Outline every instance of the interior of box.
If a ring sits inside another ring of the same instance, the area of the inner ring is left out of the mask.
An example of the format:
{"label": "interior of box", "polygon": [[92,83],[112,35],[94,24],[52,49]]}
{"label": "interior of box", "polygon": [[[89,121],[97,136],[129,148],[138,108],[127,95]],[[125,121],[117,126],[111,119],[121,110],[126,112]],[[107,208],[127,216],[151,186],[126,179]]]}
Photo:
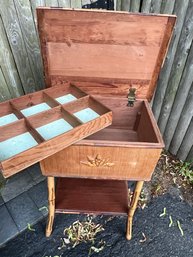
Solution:
{"label": "interior of box", "polygon": [[[156,83],[160,69],[166,53],[167,48],[175,22],[175,16],[137,14],[125,12],[112,12],[76,10],[68,10],[53,8],[39,8],[37,12],[40,40],[45,72],[45,79],[47,87],[53,87],[57,85],[63,85],[69,82],[74,83],[87,93],[96,97],[113,111],[113,124],[109,127],[102,130],[76,144],[100,144],[103,140],[103,145],[136,145],[141,146],[145,144],[149,146],[159,147],[163,146],[163,142],[147,100],[150,101],[155,90]],[[132,108],[127,106],[127,95],[131,87],[136,88],[136,98],[137,100]],[[87,111],[78,113],[80,115],[85,114],[88,116],[96,115]],[[77,118],[81,119],[81,115]]]}
{"label": "interior of box", "polygon": [[127,99],[122,98],[97,97],[100,101],[113,111],[113,121],[112,125],[88,137],[80,142],[81,144],[88,140],[93,141],[91,140],[98,141],[105,141],[107,145],[113,141],[117,144],[124,142],[130,144],[130,142],[158,143],[159,145],[160,141],[160,134],[158,129],[156,123],[149,105],[147,101],[141,100],[136,101],[133,107],[127,106]]}

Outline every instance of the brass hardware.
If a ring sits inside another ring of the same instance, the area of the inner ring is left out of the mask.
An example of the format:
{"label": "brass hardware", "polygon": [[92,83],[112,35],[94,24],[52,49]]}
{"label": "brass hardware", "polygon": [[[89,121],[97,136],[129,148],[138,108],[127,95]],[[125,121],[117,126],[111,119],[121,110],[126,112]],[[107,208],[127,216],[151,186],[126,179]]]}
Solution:
{"label": "brass hardware", "polygon": [[129,90],[129,93],[127,97],[128,98],[128,102],[127,106],[132,107],[134,106],[134,103],[136,99],[136,93],[135,95],[136,89],[137,88],[132,88],[132,86]]}
{"label": "brass hardware", "polygon": [[80,161],[80,163],[91,167],[111,167],[115,165],[113,162],[109,162],[109,158],[105,159],[101,159],[103,158],[98,154],[94,157],[87,156],[87,161]]}

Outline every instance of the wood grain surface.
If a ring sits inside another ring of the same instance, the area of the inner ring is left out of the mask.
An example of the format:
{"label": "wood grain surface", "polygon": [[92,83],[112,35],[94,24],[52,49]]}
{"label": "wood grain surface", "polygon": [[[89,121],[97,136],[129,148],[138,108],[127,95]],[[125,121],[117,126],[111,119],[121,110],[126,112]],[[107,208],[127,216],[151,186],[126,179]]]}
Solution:
{"label": "wood grain surface", "polygon": [[[0,62],[1,70],[5,79],[8,89],[9,87],[10,97],[7,99],[0,99],[3,101],[7,100],[13,97],[18,97],[24,93],[21,83],[20,77],[19,77],[18,73],[14,59],[13,53],[12,52],[10,46],[3,24],[2,18],[0,16],[0,36],[1,34],[0,47],[1,51],[0,52]],[[1,83],[3,83],[2,80],[0,82]],[[5,89],[3,90],[6,90],[6,86]]]}
{"label": "wood grain surface", "polygon": [[96,99],[98,99],[113,111],[113,124],[109,127],[96,133],[93,135],[60,152],[40,162],[43,174],[47,176],[94,178],[133,180],[150,180],[152,173],[159,158],[163,145],[163,141],[155,120],[152,113],[148,101],[137,101],[132,109],[128,107],[126,99],[119,98],[99,97]]}
{"label": "wood grain surface", "polygon": [[[170,21],[175,21],[175,17],[159,16],[148,16],[136,14],[106,12],[102,11],[78,11],[68,10],[39,8],[37,11],[39,23],[39,30],[46,77],[46,85],[49,87],[61,82],[61,76],[63,81],[74,81],[97,82],[105,84],[115,83],[116,84],[128,84],[127,92],[132,85],[138,84],[138,88],[142,87],[147,88],[144,96],[150,100],[153,94],[158,75],[166,50],[169,41],[171,30]],[[137,93],[141,96],[143,94]]]}
{"label": "wood grain surface", "polygon": [[[46,0],[19,0],[17,1],[1,1],[1,8],[0,12],[3,12],[0,19],[0,47],[2,51],[0,51],[0,64],[3,75],[0,82],[1,86],[6,84],[3,94],[10,98],[17,97],[25,92],[24,88],[31,87],[31,74],[27,73],[30,75],[26,85],[26,79],[21,81],[20,77],[24,77],[26,73],[26,66],[20,64],[21,55],[26,57],[26,50],[27,48],[28,67],[30,62],[34,66],[33,60],[41,53],[39,49],[35,50],[32,57],[32,51],[28,48],[35,46],[29,37],[29,40],[25,40],[26,34],[31,35],[37,32],[37,27],[35,31],[30,31],[30,28],[34,27],[33,23],[36,23],[36,12],[35,8],[39,6],[46,6]],[[177,21],[171,42],[168,50],[168,54],[165,60],[165,64],[162,68],[157,85],[157,89],[154,99],[153,110],[157,121],[158,120],[164,99],[167,87],[171,85],[169,79],[171,72],[172,65],[176,62],[174,57],[181,55],[181,49],[177,48],[180,37],[185,42],[186,38],[183,33],[186,29],[191,30],[191,21],[189,25],[183,21],[187,16],[192,4],[191,1],[183,0],[180,1],[176,0],[141,0],[141,6],[138,11],[138,7],[134,10],[132,5],[140,1],[118,0],[114,2],[114,10],[125,11],[129,12],[132,11],[146,12],[144,15],[155,13],[173,14],[177,16]],[[164,140],[168,149],[173,150],[170,146],[175,130],[177,130],[177,138],[181,136],[181,132],[177,129],[178,125],[178,121],[181,114],[180,109],[177,116],[173,111],[177,109],[173,107],[168,110],[171,114],[163,132],[165,133]],[[70,7],[71,3],[74,4],[74,1],[64,0],[58,0],[58,6],[63,7]],[[183,105],[187,98],[182,94],[183,102],[176,101],[172,97],[167,99],[167,101],[171,101],[171,105],[175,104]],[[131,83],[134,88],[134,81],[128,83],[124,82],[121,86],[119,93],[121,92],[124,87],[126,89],[124,97],[127,93]],[[105,81],[103,78],[103,82],[109,84],[106,86],[110,92],[111,83],[115,89],[119,86],[117,82],[113,81]],[[24,43],[24,47],[19,50],[13,51],[12,48],[22,44],[22,39]],[[8,13],[9,8],[12,8],[15,13],[12,20]],[[21,37],[17,36],[18,26],[25,35]],[[184,71],[190,68],[190,63],[186,61],[183,70]],[[96,4],[100,5],[101,1],[90,4],[90,7],[97,7]],[[83,0],[81,4],[89,6],[90,1]],[[179,88],[181,88],[180,83],[183,80],[179,79],[175,84]],[[38,80],[39,72],[34,73],[34,80]],[[59,83],[61,81],[56,81],[52,76],[52,85]],[[122,35],[128,31],[123,28],[119,33]],[[49,4],[53,6],[55,1],[49,0]],[[166,120],[164,115],[161,115],[160,119]],[[186,155],[188,155],[189,146],[187,146]],[[144,88],[144,83],[138,86]],[[9,95],[6,89],[8,87],[10,93]],[[182,141],[185,140],[185,135],[183,135]],[[5,98],[1,98],[0,101],[6,100]],[[183,130],[188,130],[187,125]],[[179,148],[179,143],[177,143],[176,148]],[[11,19],[7,23],[7,17]],[[187,50],[187,56],[191,52]],[[27,26],[25,28],[25,18]],[[144,37],[145,41],[149,40]],[[34,16],[30,15],[30,11]],[[100,37],[100,33],[98,33],[98,37]],[[170,118],[176,116],[175,119]],[[137,27],[140,31],[140,26]],[[145,84],[148,85],[149,81]],[[103,5],[105,8],[107,5]],[[30,52],[28,55],[28,49]]]}
{"label": "wood grain surface", "polygon": [[[43,175],[47,176],[66,177],[88,178],[103,179],[130,180],[140,180],[149,181],[159,158],[160,157],[161,149],[137,148],[139,147],[129,148],[119,147],[114,145],[113,147],[103,146],[98,147],[90,145],[91,146],[83,146],[73,145],[41,161],[41,168]],[[98,165],[91,164],[89,160],[95,159],[97,155],[102,159],[102,165],[96,166]],[[110,163],[109,165],[105,163]]]}
{"label": "wood grain surface", "polygon": [[130,0],[130,11],[133,12],[139,12],[140,8],[141,1],[139,0]]}
{"label": "wood grain surface", "polygon": [[[85,77],[85,81],[87,77],[89,77],[122,80],[128,81],[128,79],[133,80],[150,80],[152,75],[152,70],[154,69],[156,61],[154,55],[158,56],[159,46],[142,46],[144,47],[129,45],[99,44],[90,44],[86,43],[82,44],[74,43],[70,47],[65,43],[47,43],[48,62],[49,64],[48,71],[51,76],[65,76],[68,80],[68,77]],[[144,67],[144,64],[148,58],[148,61]]]}
{"label": "wood grain surface", "polygon": [[[14,113],[21,120],[0,127],[0,142],[25,132],[29,131],[39,144],[32,148],[3,161],[1,161],[2,173],[4,177],[8,177],[33,164],[51,155],[76,142],[112,124],[112,112],[107,108],[98,102],[92,97],[91,98],[81,91],[72,86],[72,91],[69,86],[68,88],[70,92],[75,91],[79,94],[82,92],[82,97],[77,100],[78,104],[78,108],[73,100],[73,106],[78,110],[82,110],[82,108],[91,107],[100,115],[93,120],[83,123],[73,115],[73,112],[68,111],[68,103],[62,106],[51,97],[51,95],[47,95],[46,92],[53,91],[53,88],[44,90],[18,98],[0,104],[0,117],[1,117],[7,114]],[[73,129],[66,132],[47,141],[43,139],[41,135],[37,132],[36,128],[57,120],[61,118],[72,124]],[[24,117],[20,110],[29,107],[33,106],[46,101],[52,108],[49,110],[28,117]],[[64,90],[59,91],[63,96]],[[59,87],[55,87],[56,92]],[[86,97],[86,103],[84,102]]]}
{"label": "wood grain surface", "polygon": [[11,98],[11,94],[10,94],[8,86],[5,80],[5,78],[2,71],[1,66],[0,68],[0,101],[4,101],[9,99]]}
{"label": "wood grain surface", "polygon": [[6,0],[1,6],[0,12],[3,20],[4,25],[6,29],[6,33],[9,40],[10,45],[13,55],[15,58],[16,63],[17,67],[19,70],[19,74],[21,81],[22,81],[25,93],[34,92],[34,91],[39,89],[38,85],[36,85],[36,81],[35,80],[34,75],[30,66],[30,62],[29,62],[27,50],[25,45],[25,41],[23,37],[22,31],[19,25],[19,19],[14,5],[14,1],[12,0]]}
{"label": "wood grain surface", "polygon": [[112,118],[111,112],[104,115],[99,118],[84,124],[69,131],[50,140],[44,142],[35,147],[32,148],[7,160],[1,162],[2,166],[2,173],[4,177],[8,177],[41,160],[51,155],[76,142],[93,133],[95,133],[100,129],[104,128],[111,124]]}
{"label": "wood grain surface", "polygon": [[34,79],[36,84],[36,88],[39,90],[43,88],[44,88],[43,72],[43,68],[42,61],[40,53],[39,42],[36,31],[35,25],[33,21],[33,15],[32,15],[30,2],[27,0],[19,0],[15,1],[15,6],[17,11],[20,27],[22,31],[23,38],[25,42],[25,46],[27,51],[28,57],[30,64],[31,69],[34,76]]}
{"label": "wood grain surface", "polygon": [[58,0],[45,0],[45,5],[49,7],[51,6],[52,7],[58,7]]}
{"label": "wood grain surface", "polygon": [[[156,120],[158,120],[161,110],[165,94],[167,88],[170,75],[175,56],[176,52],[176,48],[177,48],[184,22],[185,16],[186,18],[186,13],[189,1],[175,1],[174,11],[173,11],[176,16],[181,18],[176,20],[176,24],[175,29],[173,32],[173,36],[172,36],[168,51],[167,57],[165,61],[164,65],[160,73],[159,79],[157,84],[157,88],[154,99],[152,108],[155,116]],[[167,2],[171,2],[173,1],[169,1]]]}
{"label": "wood grain surface", "polygon": [[[130,80],[130,83],[126,83],[122,84],[118,83],[115,83],[113,79],[112,80],[111,84],[109,81],[105,83],[95,83],[91,81],[87,82],[74,82],[75,86],[76,85],[83,90],[90,94],[97,96],[107,96],[111,98],[119,97],[126,98],[128,94],[130,86],[136,88],[136,99],[145,99],[148,91],[148,86],[147,86],[150,82],[149,80],[145,81],[140,80]],[[52,81],[53,85],[61,85],[65,82],[65,78],[61,76],[57,76],[57,78],[52,77]]]}
{"label": "wood grain surface", "polygon": [[170,75],[168,82],[168,85],[162,105],[160,116],[158,120],[158,124],[162,133],[165,131],[167,123],[169,119],[170,113],[174,103],[177,91],[180,86],[180,81],[181,81],[184,68],[187,62],[188,53],[190,52],[190,48],[192,44],[193,36],[193,18],[192,14],[193,10],[193,2],[191,1],[190,0],[184,20],[184,24],[185,28],[189,28],[188,30],[184,29],[185,30],[182,30],[181,36],[178,43],[176,51],[179,54],[175,54],[175,56],[172,67]]}
{"label": "wood grain surface", "polygon": [[151,4],[151,0],[144,0],[142,1],[142,5],[141,9],[143,13],[150,13]]}
{"label": "wood grain surface", "polygon": [[63,178],[59,178],[57,183],[56,194],[56,213],[91,213],[96,214],[123,215],[127,215],[128,209],[128,190],[127,181],[98,180],[84,179]]}
{"label": "wood grain surface", "polygon": [[148,96],[147,94],[147,99],[150,101],[153,95],[155,90],[155,86],[160,72],[161,66],[163,65],[166,55],[170,40],[175,23],[176,19],[173,17],[168,17],[168,21],[165,30],[162,42],[161,43],[161,47],[160,47],[158,55],[157,54],[156,65],[154,66],[154,70],[153,72],[151,81],[149,87]]}

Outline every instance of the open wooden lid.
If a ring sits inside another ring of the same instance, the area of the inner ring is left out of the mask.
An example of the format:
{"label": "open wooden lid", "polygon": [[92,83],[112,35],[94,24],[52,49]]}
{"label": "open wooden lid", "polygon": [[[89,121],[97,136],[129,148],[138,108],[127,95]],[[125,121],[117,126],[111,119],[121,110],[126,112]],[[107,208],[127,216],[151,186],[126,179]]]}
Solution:
{"label": "open wooden lid", "polygon": [[137,90],[137,98],[151,100],[155,87],[156,83],[166,52],[175,22],[176,16],[158,15],[136,14],[124,12],[119,12],[95,10],[76,10],[60,8],[37,8],[38,24],[42,54],[44,63],[45,79],[47,87],[63,84],[67,81],[75,81],[90,93],[95,94],[115,95],[126,96],[130,87],[135,87]]}

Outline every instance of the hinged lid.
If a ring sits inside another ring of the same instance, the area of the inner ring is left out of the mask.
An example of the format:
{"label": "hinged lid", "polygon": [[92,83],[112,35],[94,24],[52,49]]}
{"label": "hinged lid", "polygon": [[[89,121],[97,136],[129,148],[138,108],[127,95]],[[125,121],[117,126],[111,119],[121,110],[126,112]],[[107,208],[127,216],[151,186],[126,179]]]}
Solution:
{"label": "hinged lid", "polygon": [[51,86],[62,84],[66,81],[70,81],[85,82],[78,84],[92,94],[120,95],[125,97],[128,93],[130,87],[134,87],[137,89],[136,94],[136,98],[146,98],[150,100],[153,94],[158,76],[172,32],[175,21],[175,16],[138,14],[128,13],[124,12],[76,10],[57,8],[38,8],[37,11],[39,32],[44,65],[46,85]]}

